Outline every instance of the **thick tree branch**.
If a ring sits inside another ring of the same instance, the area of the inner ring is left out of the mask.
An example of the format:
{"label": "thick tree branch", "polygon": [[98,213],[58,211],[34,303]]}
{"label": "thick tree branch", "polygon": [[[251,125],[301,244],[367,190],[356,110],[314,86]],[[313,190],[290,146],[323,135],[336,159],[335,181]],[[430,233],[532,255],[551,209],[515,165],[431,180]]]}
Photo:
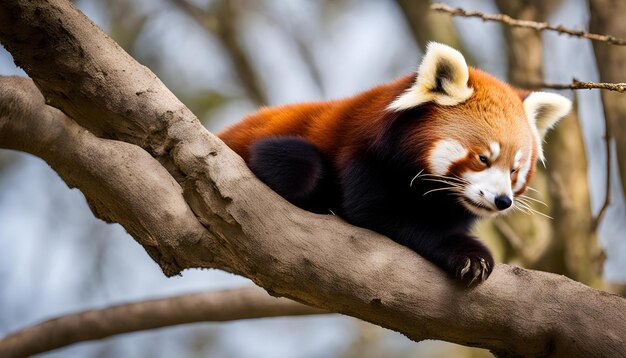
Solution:
{"label": "thick tree branch", "polygon": [[258,286],[214,292],[202,293],[118,305],[102,309],[92,310],[63,316],[45,321],[13,333],[0,340],[0,356],[5,358],[29,356],[84,341],[100,339],[124,333],[198,322],[216,322],[269,317],[326,314],[328,312],[301,304],[287,299],[271,297]]}
{"label": "thick tree branch", "polygon": [[626,40],[614,37],[609,35],[595,34],[580,30],[569,29],[561,25],[553,26],[547,23],[527,20],[519,20],[503,14],[487,14],[477,11],[471,11],[453,7],[442,3],[436,3],[431,5],[431,10],[447,13],[454,16],[471,17],[475,17],[480,18],[485,21],[495,21],[505,24],[509,26],[527,28],[533,29],[538,31],[542,31],[546,30],[577,37],[608,43],[613,45],[626,46]]}
{"label": "thick tree branch", "polygon": [[[209,234],[199,222],[183,198],[181,187],[160,164],[140,147],[124,142],[97,138],[57,109],[46,105],[43,97],[31,80],[18,77],[0,77],[0,148],[13,149],[28,152],[45,160],[65,181],[71,187],[77,187],[83,192],[96,216],[108,222],[120,222],[144,247],[153,258],[160,263],[165,274],[174,275],[181,271],[181,264],[174,253],[183,242],[196,243],[206,242]],[[211,262],[225,257],[219,256],[219,247],[203,247],[196,245],[195,254]],[[206,268],[215,265],[206,263]]]}
{"label": "thick tree branch", "polygon": [[[159,160],[183,188],[185,198],[208,233],[187,241],[183,236],[174,239],[179,245],[172,251],[161,246],[167,243],[155,239],[155,252],[163,250],[174,256],[179,268],[215,266],[249,277],[273,295],[283,296],[331,311],[345,313],[403,333],[414,340],[441,339],[462,344],[487,348],[500,355],[594,355],[617,356],[626,354],[622,339],[626,334],[626,299],[600,292],[560,276],[498,264],[488,281],[469,291],[446,276],[437,268],[408,249],[372,232],[345,224],[337,217],[311,214],[294,208],[253,177],[242,160],[204,129],[197,120],[150,71],[135,62],[70,4],[60,0],[37,1],[9,0],[0,3],[0,40],[33,79],[49,101],[99,136],[120,139],[143,148]],[[132,235],[139,241],[146,240],[141,231]],[[81,171],[88,163],[77,163],[74,170]],[[163,266],[160,255],[152,254],[153,259]],[[128,219],[120,216],[119,222],[126,226]],[[133,175],[145,176],[150,174],[136,171]],[[130,188],[144,194],[143,188]],[[101,196],[106,201],[117,199]],[[204,252],[195,252],[199,246]]]}

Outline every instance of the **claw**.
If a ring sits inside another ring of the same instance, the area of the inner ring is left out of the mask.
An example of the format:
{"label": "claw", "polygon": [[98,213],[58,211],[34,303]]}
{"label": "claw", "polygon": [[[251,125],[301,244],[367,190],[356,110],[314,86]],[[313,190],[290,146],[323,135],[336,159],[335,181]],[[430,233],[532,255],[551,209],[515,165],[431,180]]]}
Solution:
{"label": "claw", "polygon": [[486,279],[487,274],[488,270],[488,266],[486,262],[482,257],[480,260],[482,269],[481,272],[481,281],[485,281]]}
{"label": "claw", "polygon": [[467,286],[467,287],[471,287],[476,280],[479,276],[477,275],[476,274],[472,280],[471,280]]}
{"label": "claw", "polygon": [[481,274],[481,269],[479,268],[474,268],[472,274],[472,280],[469,282],[467,287],[470,287],[480,278]]}
{"label": "claw", "polygon": [[462,279],[469,270],[470,269],[471,261],[468,257],[464,266],[460,272],[460,278]]}

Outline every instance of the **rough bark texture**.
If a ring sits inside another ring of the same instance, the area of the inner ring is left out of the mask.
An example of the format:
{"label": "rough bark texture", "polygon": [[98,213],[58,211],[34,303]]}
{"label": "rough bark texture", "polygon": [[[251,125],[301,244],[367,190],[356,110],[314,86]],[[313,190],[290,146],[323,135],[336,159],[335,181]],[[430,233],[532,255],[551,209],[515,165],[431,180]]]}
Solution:
{"label": "rough bark texture", "polygon": [[[97,215],[121,223],[146,249],[169,276],[189,267],[218,267],[250,278],[268,292],[332,311],[354,316],[400,332],[415,340],[438,339],[485,348],[503,356],[626,356],[623,338],[626,334],[626,299],[600,292],[561,276],[498,264],[487,282],[469,291],[410,250],[372,232],[345,224],[337,217],[311,214],[294,208],[253,177],[241,159],[201,126],[197,119],[148,69],[138,64],[69,3],[61,0],[7,0],[0,3],[0,40],[33,79],[49,104],[59,108],[79,124],[38,101],[35,112],[14,103],[32,101],[30,85],[25,80],[5,79],[0,104],[0,146],[35,152],[50,162],[61,161],[54,169],[85,193]],[[51,111],[49,126],[60,126],[59,132],[73,134],[53,136],[31,134],[41,125],[36,117]],[[64,147],[60,156],[40,154],[55,147]],[[146,219],[165,221],[167,227],[146,225]],[[118,158],[127,158],[113,167],[109,164]],[[110,160],[98,160],[99,151]]]}
{"label": "rough bark texture", "polygon": [[216,322],[269,317],[323,314],[328,312],[301,304],[288,299],[271,297],[259,287],[251,287],[214,292],[193,294],[125,304],[73,314],[45,321],[12,334],[0,340],[0,356],[6,358],[30,356],[79,342],[100,339],[124,333],[197,322]]}

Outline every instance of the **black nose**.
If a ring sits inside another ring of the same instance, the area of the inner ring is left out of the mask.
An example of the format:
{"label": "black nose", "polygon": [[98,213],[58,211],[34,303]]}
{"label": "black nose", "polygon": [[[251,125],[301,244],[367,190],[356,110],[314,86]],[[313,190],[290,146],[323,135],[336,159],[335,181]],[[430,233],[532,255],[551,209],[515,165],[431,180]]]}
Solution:
{"label": "black nose", "polygon": [[506,195],[500,195],[496,197],[494,201],[496,206],[499,210],[503,210],[509,208],[512,204],[512,200]]}

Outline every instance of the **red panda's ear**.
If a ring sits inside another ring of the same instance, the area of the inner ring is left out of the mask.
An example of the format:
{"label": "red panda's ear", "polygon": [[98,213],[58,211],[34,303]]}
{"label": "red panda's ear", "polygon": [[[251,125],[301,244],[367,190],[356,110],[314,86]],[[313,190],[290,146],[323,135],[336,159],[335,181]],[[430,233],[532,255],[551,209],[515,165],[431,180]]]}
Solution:
{"label": "red panda's ear", "polygon": [[565,116],[570,112],[573,103],[568,99],[558,94],[546,92],[531,92],[523,101],[524,107],[526,115],[531,125],[536,129],[537,133],[539,149],[539,157],[543,162],[543,154],[541,144],[548,130],[552,128]]}
{"label": "red panda's ear", "polygon": [[473,89],[468,86],[469,70],[463,55],[458,51],[448,46],[438,43],[432,42],[427,45],[427,51],[418,69],[415,83],[401,95],[394,100],[387,108],[393,111],[398,111],[413,108],[423,103],[431,101],[444,106],[449,106],[461,103],[471,96]]}

